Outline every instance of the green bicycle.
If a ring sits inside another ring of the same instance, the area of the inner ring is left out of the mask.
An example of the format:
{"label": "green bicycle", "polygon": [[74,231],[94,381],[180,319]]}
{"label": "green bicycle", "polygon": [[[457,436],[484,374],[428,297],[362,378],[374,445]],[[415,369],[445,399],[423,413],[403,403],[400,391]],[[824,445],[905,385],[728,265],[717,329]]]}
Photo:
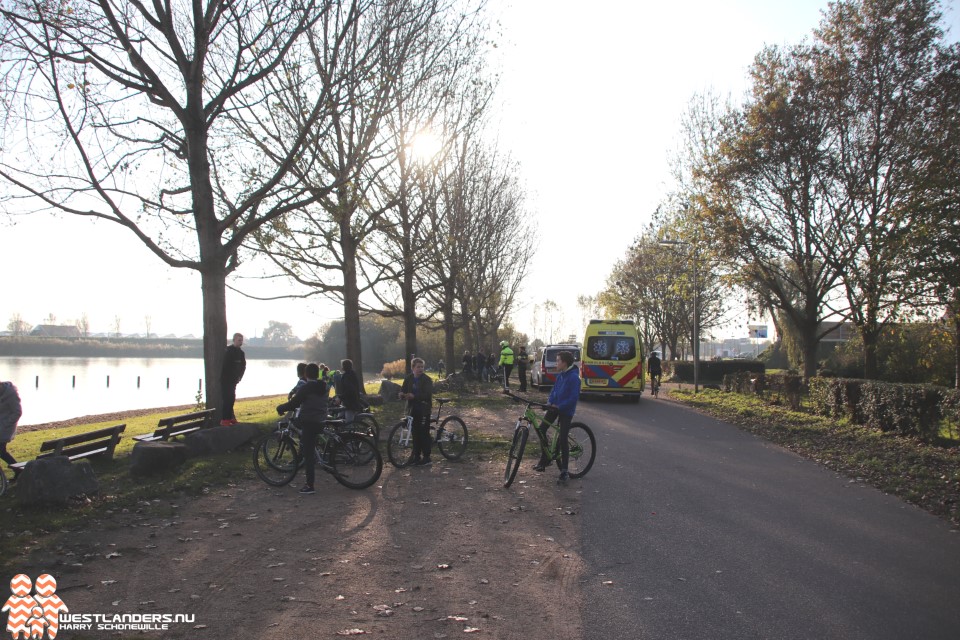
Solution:
{"label": "green bicycle", "polygon": [[[508,392],[503,392],[517,402],[527,404],[524,412],[517,420],[504,474],[504,487],[509,488],[513,482],[518,471],[529,435],[529,429],[533,428],[549,461],[555,461],[560,468],[559,429],[539,416],[535,408],[546,409],[548,405],[526,399]],[[579,422],[572,422],[568,434],[569,454],[568,471],[571,478],[580,478],[586,475],[594,463],[596,452],[596,440],[592,431],[586,424]],[[554,426],[552,435],[548,435],[548,430]]]}

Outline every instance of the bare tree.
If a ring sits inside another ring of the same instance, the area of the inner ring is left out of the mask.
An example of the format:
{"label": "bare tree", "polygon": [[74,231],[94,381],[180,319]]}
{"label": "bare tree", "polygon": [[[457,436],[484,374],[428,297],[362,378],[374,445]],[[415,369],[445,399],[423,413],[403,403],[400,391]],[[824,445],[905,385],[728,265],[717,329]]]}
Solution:
{"label": "bare tree", "polygon": [[8,323],[7,328],[12,334],[15,337],[21,337],[29,333],[32,328],[30,324],[24,321],[20,313],[14,313]]}
{"label": "bare tree", "polygon": [[85,338],[89,337],[90,325],[88,316],[85,311],[80,318],[80,319],[76,321],[76,327],[80,333],[81,337]]}
{"label": "bare tree", "polygon": [[445,135],[442,153],[448,153],[462,128],[472,125],[474,118],[463,118],[462,106],[484,105],[485,99],[477,100],[471,87],[482,84],[484,40],[481,36],[482,14],[473,10],[453,13],[448,19],[433,26],[428,46],[416,51],[397,75],[392,108],[385,114],[386,134],[392,138],[395,155],[378,176],[378,186],[383,201],[391,203],[372,252],[367,255],[375,272],[388,274],[383,286],[372,289],[384,314],[403,318],[406,359],[417,351],[416,331],[420,312],[433,313],[436,309],[426,310],[418,303],[428,292],[441,287],[441,283],[430,277],[428,244],[437,241],[434,223],[440,195],[440,182],[436,171],[443,157],[418,158],[417,145],[422,136]]}
{"label": "bare tree", "polygon": [[[203,300],[204,351],[207,406],[220,405],[220,370],[227,336],[226,277],[240,265],[242,244],[258,228],[276,218],[315,201],[319,194],[290,178],[290,169],[311,137],[325,135],[333,76],[320,72],[301,80],[300,91],[310,98],[295,137],[278,134],[289,125],[274,109],[276,85],[266,81],[279,71],[282,61],[307,46],[304,34],[323,18],[343,35],[367,0],[332,3],[319,0],[199,0],[191,4],[148,3],[102,0],[76,5],[11,0],[2,4],[5,96],[12,108],[6,120],[0,175],[28,200],[20,205],[107,220],[122,226],[169,266],[199,271]],[[241,135],[257,129],[253,139]]]}

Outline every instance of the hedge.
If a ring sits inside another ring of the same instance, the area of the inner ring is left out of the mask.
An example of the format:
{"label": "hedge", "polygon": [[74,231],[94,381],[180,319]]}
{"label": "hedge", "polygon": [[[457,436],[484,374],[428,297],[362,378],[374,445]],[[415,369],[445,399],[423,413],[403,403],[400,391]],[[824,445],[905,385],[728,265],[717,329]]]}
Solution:
{"label": "hedge", "polygon": [[814,412],[835,418],[846,417],[856,424],[863,424],[885,431],[916,436],[928,441],[936,440],[939,436],[941,420],[945,417],[952,422],[960,421],[960,393],[933,385],[889,383],[869,380],[838,378],[818,378],[809,380],[810,397]]}
{"label": "hedge", "polygon": [[[720,361],[700,361],[699,382],[722,383],[727,375],[739,373],[764,373],[765,365],[762,361],[738,360],[724,360]],[[672,379],[682,382],[693,383],[694,371],[693,361],[669,361],[669,365],[672,369]]]}

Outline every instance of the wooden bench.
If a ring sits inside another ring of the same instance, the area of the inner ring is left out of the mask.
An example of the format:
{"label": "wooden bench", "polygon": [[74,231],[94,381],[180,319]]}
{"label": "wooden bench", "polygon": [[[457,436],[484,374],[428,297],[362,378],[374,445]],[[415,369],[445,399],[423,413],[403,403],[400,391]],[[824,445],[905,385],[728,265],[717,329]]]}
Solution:
{"label": "wooden bench", "polygon": [[[40,449],[41,453],[36,457],[38,459],[56,456],[65,456],[72,460],[101,455],[105,455],[108,459],[112,459],[116,447],[126,427],[125,423],[115,426],[42,442]],[[21,462],[11,465],[16,475],[22,471],[28,462]]]}
{"label": "wooden bench", "polygon": [[160,440],[165,441],[169,439],[197,431],[206,427],[210,424],[215,412],[215,408],[187,414],[159,419],[158,427],[153,433],[134,436],[134,440],[148,442]]}

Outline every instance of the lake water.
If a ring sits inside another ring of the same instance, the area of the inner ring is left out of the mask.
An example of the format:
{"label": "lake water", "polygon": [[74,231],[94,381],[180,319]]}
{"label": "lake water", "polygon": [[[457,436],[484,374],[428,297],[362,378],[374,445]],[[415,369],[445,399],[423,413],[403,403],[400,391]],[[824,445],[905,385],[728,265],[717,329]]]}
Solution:
{"label": "lake water", "polygon": [[[0,380],[10,380],[17,386],[22,401],[23,413],[19,425],[29,425],[119,411],[194,404],[203,378],[203,361],[199,358],[86,358],[0,357]],[[286,394],[296,383],[296,360],[248,360],[246,372],[237,390],[238,398]]]}

